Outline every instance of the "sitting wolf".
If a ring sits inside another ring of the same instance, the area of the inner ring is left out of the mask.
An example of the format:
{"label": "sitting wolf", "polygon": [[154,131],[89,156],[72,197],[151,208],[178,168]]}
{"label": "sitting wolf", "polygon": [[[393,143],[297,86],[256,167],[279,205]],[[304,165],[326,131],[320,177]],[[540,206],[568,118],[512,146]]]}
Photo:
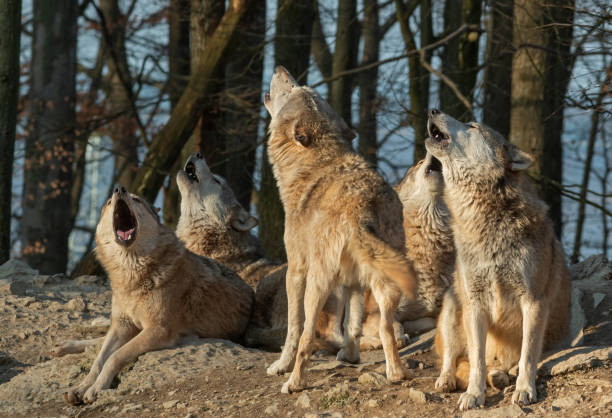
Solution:
{"label": "sitting wolf", "polygon": [[[212,258],[231,268],[256,290],[254,311],[245,335],[245,343],[250,346],[260,346],[272,350],[279,351],[285,339],[287,331],[287,296],[285,288],[285,279],[287,264],[282,264],[271,261],[264,257],[257,238],[250,231],[258,222],[242,207],[224,178],[211,172],[208,166],[200,153],[196,153],[187,160],[184,169],[177,174],[177,182],[181,196],[181,212],[177,228],[177,235],[185,244],[188,249],[200,255]],[[342,342],[342,331],[341,326],[343,305],[333,293],[328,300],[317,329],[319,347],[337,352]]]}
{"label": "sitting wolf", "polygon": [[172,231],[160,224],[158,216],[147,202],[119,187],[103,207],[96,231],[96,254],[108,275],[112,290],[111,324],[101,349],[84,381],[64,395],[66,401],[72,404],[93,402],[101,390],[108,388],[119,370],[143,353],[176,345],[182,335],[196,334],[201,337],[211,337],[237,340],[241,338],[247,326],[253,303],[253,290],[235,274],[221,264],[188,251]]}
{"label": "sitting wolf", "polygon": [[487,367],[506,371],[518,363],[519,372],[512,401],[526,405],[537,400],[535,381],[537,364],[543,348],[560,342],[567,336],[569,319],[570,280],[562,248],[555,235],[546,204],[538,197],[535,187],[524,172],[533,164],[533,158],[513,145],[492,129],[476,123],[462,123],[436,110],[430,110],[428,122],[429,137],[425,146],[443,165],[445,200],[451,214],[451,224],[457,255],[454,285],[445,296],[439,320],[436,345],[442,360],[442,369],[435,387],[448,392],[465,384],[466,354],[469,361],[469,379],[466,392],[461,395],[458,406],[463,410],[484,404]]}

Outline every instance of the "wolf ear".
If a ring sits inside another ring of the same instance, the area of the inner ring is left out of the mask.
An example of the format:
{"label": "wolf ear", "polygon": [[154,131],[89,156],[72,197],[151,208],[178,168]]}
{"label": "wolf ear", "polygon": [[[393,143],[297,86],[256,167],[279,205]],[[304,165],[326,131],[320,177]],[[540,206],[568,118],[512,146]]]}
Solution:
{"label": "wolf ear", "polygon": [[533,156],[528,153],[521,150],[516,146],[512,144],[504,144],[503,146],[505,155],[504,162],[506,167],[510,170],[515,172],[522,171],[526,170],[533,165],[534,161]]}
{"label": "wolf ear", "polygon": [[258,223],[257,219],[251,216],[243,207],[237,206],[235,210],[233,211],[230,222],[231,225],[235,230],[243,232],[251,229],[257,225]]}
{"label": "wolf ear", "polygon": [[308,147],[312,143],[312,139],[310,134],[308,131],[307,127],[302,120],[298,120],[293,124],[292,135],[294,140],[304,147]]}

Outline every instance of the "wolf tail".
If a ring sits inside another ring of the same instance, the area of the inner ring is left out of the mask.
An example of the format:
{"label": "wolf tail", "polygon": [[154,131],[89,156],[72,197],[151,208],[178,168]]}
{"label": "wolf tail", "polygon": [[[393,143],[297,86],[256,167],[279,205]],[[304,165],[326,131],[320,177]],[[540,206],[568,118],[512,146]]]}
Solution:
{"label": "wolf tail", "polygon": [[381,272],[395,282],[410,300],[414,300],[414,296],[416,285],[416,275],[411,264],[404,254],[392,247],[372,233],[364,231],[359,236],[358,252],[368,263],[372,268]]}

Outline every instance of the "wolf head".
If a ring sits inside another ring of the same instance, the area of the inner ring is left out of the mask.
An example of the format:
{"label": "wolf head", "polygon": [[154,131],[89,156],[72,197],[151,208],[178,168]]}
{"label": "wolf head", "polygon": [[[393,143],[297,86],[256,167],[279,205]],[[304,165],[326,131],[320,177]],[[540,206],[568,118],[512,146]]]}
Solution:
{"label": "wolf head", "polygon": [[425,143],[427,150],[442,162],[445,179],[455,179],[467,175],[473,180],[482,179],[490,179],[494,180],[508,173],[515,173],[527,170],[534,162],[533,157],[509,142],[499,133],[485,125],[474,122],[462,123],[436,109],[431,109],[428,114],[428,127],[429,137]]}
{"label": "wolf head", "polygon": [[270,85],[270,92],[265,94],[264,101],[265,106],[271,116],[270,132],[274,132],[279,135],[271,135],[271,140],[278,141],[284,141],[287,145],[302,149],[317,146],[316,142],[330,132],[336,133],[338,137],[349,143],[356,136],[344,120],[333,110],[331,106],[312,89],[306,86],[299,86],[289,72],[282,66],[276,66]]}
{"label": "wolf head", "polygon": [[248,231],[257,225],[257,220],[253,217],[241,206],[227,182],[222,177],[212,173],[199,151],[188,158],[184,170],[180,170],[177,175],[177,182],[181,196],[181,221],[189,223],[194,219],[213,225],[230,227],[238,231]]}
{"label": "wolf head", "polygon": [[397,187],[398,194],[403,202],[407,198],[413,198],[418,196],[428,200],[436,198],[442,194],[444,185],[441,162],[429,152],[428,152],[425,158],[418,162],[409,169],[404,177]]}
{"label": "wolf head", "polygon": [[128,193],[124,187],[117,187],[102,208],[100,219],[96,229],[96,250],[98,254],[108,252],[109,254],[128,253],[143,255],[149,253],[155,245],[156,238],[162,225],[155,209],[138,196]]}

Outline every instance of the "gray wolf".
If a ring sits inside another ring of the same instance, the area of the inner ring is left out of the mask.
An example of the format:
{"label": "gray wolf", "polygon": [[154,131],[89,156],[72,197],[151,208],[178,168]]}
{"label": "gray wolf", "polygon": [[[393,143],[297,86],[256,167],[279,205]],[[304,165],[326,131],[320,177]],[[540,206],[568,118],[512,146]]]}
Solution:
{"label": "gray wolf", "polygon": [[[423,322],[431,328],[435,327],[435,321],[441,309],[444,294],[453,280],[455,253],[452,232],[450,226],[450,214],[443,198],[444,186],[441,163],[431,153],[427,153],[426,157],[408,169],[403,179],[395,188],[403,207],[403,228],[405,236],[406,256],[411,261],[417,277],[417,284],[413,301],[402,295],[394,318],[400,322],[395,324],[396,334],[403,334],[404,330],[409,334],[422,331]],[[378,307],[370,294],[366,292],[366,318],[363,326],[362,349],[378,348],[381,344],[378,335],[378,324],[379,318]]]}
{"label": "gray wolf", "polygon": [[104,205],[96,231],[96,255],[108,274],[112,290],[111,326],[88,375],[78,386],[64,395],[66,401],[73,404],[94,402],[100,390],[108,388],[120,369],[143,353],[176,345],[181,336],[195,334],[201,337],[212,337],[238,340],[246,329],[253,302],[253,290],[230,270],[216,262],[187,251],[173,232],[161,224],[155,211],[140,197],[127,193],[123,187],[118,187]]}
{"label": "gray wolf", "polygon": [[[265,258],[259,244],[259,240],[250,232],[258,223],[239,203],[229,185],[223,177],[212,173],[201,154],[196,152],[186,160],[184,169],[177,173],[177,182],[181,196],[181,212],[177,227],[177,235],[185,244],[188,249],[198,254],[219,261],[233,270],[252,287],[256,289],[254,310],[244,338],[247,345],[264,347],[271,350],[279,351],[286,338],[287,328],[287,299],[285,287],[286,263],[281,264]],[[317,346],[331,351],[338,350],[342,342],[342,314],[344,306],[336,295],[331,295],[324,307],[317,329]]]}
{"label": "gray wolf", "polygon": [[465,373],[469,367],[467,390],[460,396],[459,405],[461,411],[484,404],[488,366],[490,376],[505,371],[518,363],[519,371],[512,399],[513,403],[528,404],[537,401],[535,381],[537,365],[542,349],[563,341],[568,332],[570,280],[561,245],[555,236],[546,205],[538,196],[534,187],[525,172],[533,162],[533,158],[509,142],[494,130],[475,122],[464,124],[437,110],[429,110],[427,148],[441,163],[444,182],[445,200],[451,214],[451,225],[457,254],[454,285],[445,296],[439,320],[436,346],[442,360],[442,369],[435,386],[446,392],[465,385]]}
{"label": "gray wolf", "polygon": [[313,89],[298,85],[285,68],[277,66],[263,103],[271,116],[268,143],[268,154],[278,186],[285,214],[285,244],[288,261],[286,284],[288,303],[288,333],[280,358],[267,369],[268,375],[286,372],[294,364],[290,379],[281,387],[284,394],[304,388],[304,369],[312,351],[318,317],[330,292],[341,284],[348,292],[343,347],[338,353],[338,359],[354,362],[359,361],[359,341],[363,312],[363,288],[370,288],[381,313],[380,332],[386,359],[386,373],[389,380],[400,380],[406,376],[401,365],[393,332],[393,315],[402,291],[411,296],[415,285],[415,276],[411,265],[404,255],[405,247],[402,225],[402,205],[396,193],[350,146],[352,132],[339,129],[339,117]]}

